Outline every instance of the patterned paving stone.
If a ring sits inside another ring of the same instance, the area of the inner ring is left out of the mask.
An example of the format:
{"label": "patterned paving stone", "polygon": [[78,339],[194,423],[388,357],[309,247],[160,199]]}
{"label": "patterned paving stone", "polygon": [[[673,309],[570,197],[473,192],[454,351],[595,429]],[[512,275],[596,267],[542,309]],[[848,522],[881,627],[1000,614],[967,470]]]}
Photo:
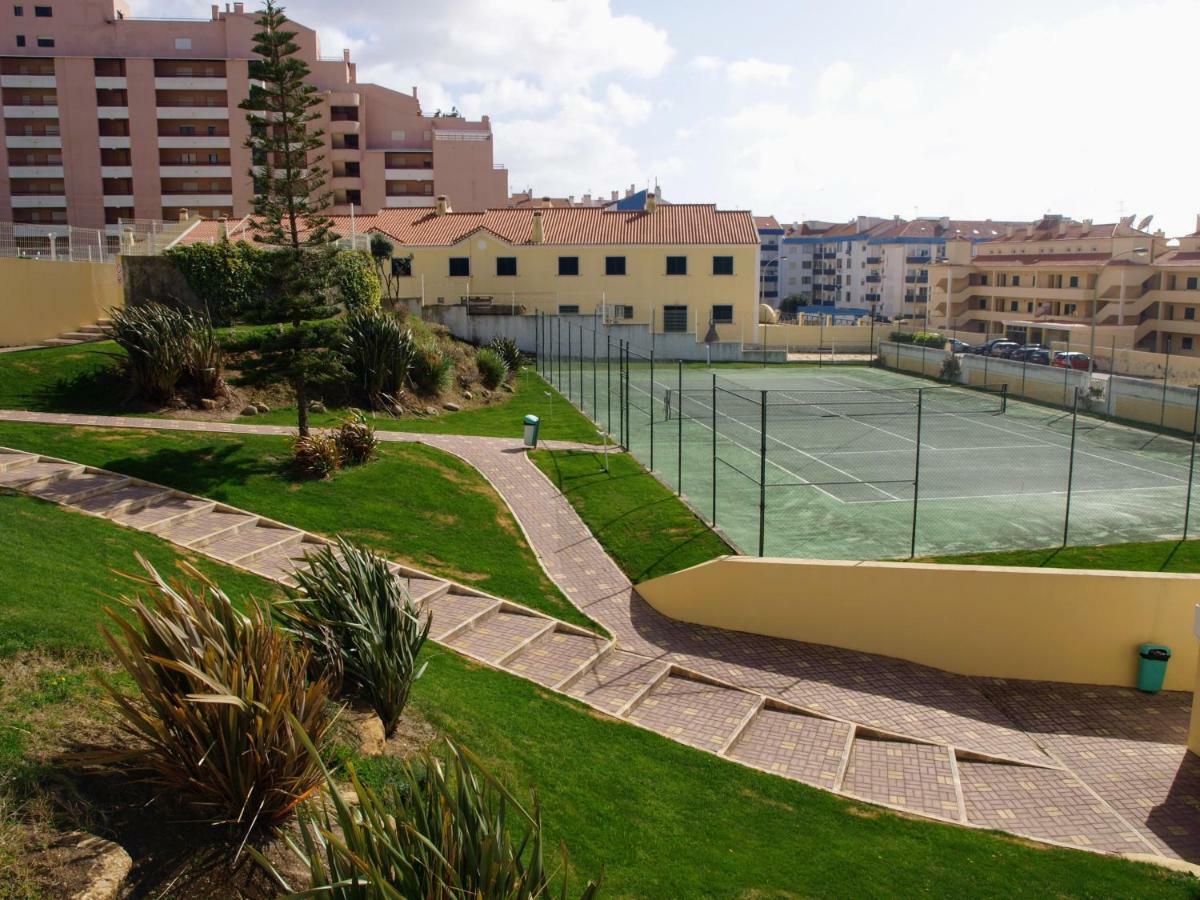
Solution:
{"label": "patterned paving stone", "polygon": [[261,525],[247,527],[203,543],[203,549],[206,554],[225,561],[233,561],[273,546],[282,541],[291,541],[298,545],[302,535],[300,531]]}
{"label": "patterned paving stone", "polygon": [[958,820],[960,815],[950,754],[946,747],[917,744],[859,736],[854,741],[842,788],[846,792],[868,800],[893,805],[917,812]]}
{"label": "patterned paving stone", "polygon": [[960,760],[958,765],[968,820],[972,823],[1092,849],[1116,852],[1148,852],[1147,845],[1099,800],[1095,798],[1073,774],[1066,771]]}
{"label": "patterned paving stone", "polygon": [[255,517],[240,513],[221,512],[213,510],[199,513],[178,521],[168,522],[160,526],[154,526],[149,529],[164,538],[178,544],[187,545],[213,535],[223,529],[239,526],[250,526],[255,521]]}
{"label": "patterned paving stone", "polygon": [[829,790],[834,788],[846,747],[850,726],[843,723],[764,707],[754,718],[726,755],[732,759]]}
{"label": "patterned paving stone", "polygon": [[486,616],[479,622],[470,626],[465,630],[448,638],[445,642],[453,648],[490,663],[498,663],[524,641],[528,640],[552,622],[549,618],[503,611],[497,611]]}
{"label": "patterned paving stone", "polygon": [[35,479],[52,476],[56,474],[68,472],[78,467],[73,464],[45,461],[29,463],[0,471],[0,486],[17,486]]}
{"label": "patterned paving stone", "polygon": [[427,606],[432,616],[430,636],[435,640],[439,640],[469,619],[497,604],[493,598],[479,597],[457,594],[450,592],[435,599]]}
{"label": "patterned paving stone", "polygon": [[31,487],[28,492],[33,495],[49,501],[64,503],[71,502],[74,498],[94,492],[102,491],[125,480],[122,476],[97,473],[78,472],[60,477]]}
{"label": "patterned paving stone", "polygon": [[82,510],[97,515],[108,515],[121,506],[142,503],[165,493],[161,487],[133,483],[118,487],[99,495],[74,502],[73,505]]}
{"label": "patterned paving stone", "polygon": [[541,684],[552,687],[577,671],[589,660],[596,656],[607,642],[598,636],[577,634],[563,630],[557,629],[540,637],[505,664],[505,668]]}
{"label": "patterned paving stone", "polygon": [[757,695],[671,675],[656,684],[628,715],[631,720],[682,742],[711,751],[718,751],[732,737],[759,701]]}
{"label": "patterned paving stone", "polygon": [[441,589],[445,586],[446,582],[432,579],[400,576],[401,582],[408,591],[410,599],[415,603],[420,602],[424,598],[429,597],[432,593]]}
{"label": "patterned paving stone", "polygon": [[301,545],[288,547],[281,551],[264,553],[263,555],[238,564],[244,568],[268,578],[294,584],[292,577],[296,570],[307,565],[305,558],[305,549],[307,545]]}
{"label": "patterned paving stone", "polygon": [[212,502],[189,497],[169,495],[134,510],[119,510],[111,516],[114,521],[127,526],[142,529],[148,529],[157,524],[163,523],[168,520],[193,511],[214,506]]}
{"label": "patterned paving stone", "polygon": [[667,664],[658,660],[652,660],[621,650],[615,650],[608,653],[581,675],[569,689],[568,693],[589,704],[605,711],[615,714],[634,698],[667,669]]}

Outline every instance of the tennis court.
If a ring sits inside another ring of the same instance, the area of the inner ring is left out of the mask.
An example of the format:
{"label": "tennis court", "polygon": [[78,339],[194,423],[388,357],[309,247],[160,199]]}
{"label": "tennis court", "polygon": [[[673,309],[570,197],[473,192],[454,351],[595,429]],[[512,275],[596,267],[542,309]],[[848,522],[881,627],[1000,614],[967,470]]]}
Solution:
{"label": "tennis court", "polygon": [[650,361],[629,351],[611,358],[569,357],[547,375],[587,413],[621,437],[629,450],[748,554],[761,551],[770,556],[830,558],[889,558],[961,552],[1150,540],[1182,536],[1190,511],[1193,441],[1017,401],[1000,389],[982,392],[868,367],[709,368]]}

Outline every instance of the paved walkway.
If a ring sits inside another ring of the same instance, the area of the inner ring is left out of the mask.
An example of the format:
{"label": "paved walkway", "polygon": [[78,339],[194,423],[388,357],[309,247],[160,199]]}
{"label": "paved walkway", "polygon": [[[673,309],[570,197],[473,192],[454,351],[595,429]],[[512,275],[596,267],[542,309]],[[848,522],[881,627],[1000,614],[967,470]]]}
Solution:
{"label": "paved walkway", "polygon": [[[478,468],[508,503],[546,570],[572,601],[614,635],[615,645],[507,604],[455,586],[435,610],[435,633],[451,646],[691,745],[810,784],[910,812],[1095,850],[1163,855],[1200,862],[1200,767],[1185,748],[1191,697],[1178,692],[1149,697],[1124,689],[969,678],[891,658],[686,624],[661,616],[642,600],[559,492],[530,462],[515,439],[379,432],[386,441],[420,441],[452,453]],[[10,412],[0,412],[0,420],[237,433],[291,434],[282,426]],[[301,554],[272,554],[231,561],[284,575]],[[205,520],[194,527],[244,527],[246,523]],[[212,537],[202,535],[187,545],[206,553]],[[161,534],[169,539],[192,537],[192,530]]]}

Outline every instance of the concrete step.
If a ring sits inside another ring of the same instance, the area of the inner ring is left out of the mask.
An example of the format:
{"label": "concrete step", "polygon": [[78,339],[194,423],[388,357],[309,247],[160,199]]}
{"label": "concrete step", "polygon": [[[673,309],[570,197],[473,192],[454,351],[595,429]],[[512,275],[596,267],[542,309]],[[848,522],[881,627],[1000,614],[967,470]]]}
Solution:
{"label": "concrete step", "polygon": [[135,508],[120,510],[110,517],[118,523],[144,530],[165,526],[174,521],[181,521],[189,516],[215,509],[215,502],[169,492],[166,496],[154,499]]}
{"label": "concrete step", "polygon": [[408,592],[410,600],[415,606],[422,607],[448,592],[452,586],[448,582],[435,579],[398,575],[401,582]]}
{"label": "concrete step", "polygon": [[497,666],[535,639],[554,627],[554,620],[501,605],[497,608],[473,620],[447,637],[442,638],[440,642],[468,655]]}
{"label": "concrete step", "polygon": [[469,596],[450,591],[437,597],[425,605],[432,617],[432,624],[430,635],[435,640],[444,641],[447,637],[464,628],[477,618],[499,609],[501,603],[493,598]]}
{"label": "concrete step", "polygon": [[585,669],[566,689],[569,694],[595,707],[615,715],[628,706],[636,702],[638,698],[669,671],[669,665],[661,660],[654,660],[622,650],[614,649],[600,656],[595,663]]}
{"label": "concrete step", "polygon": [[120,487],[128,483],[130,478],[110,473],[92,472],[86,471],[64,475],[36,485],[28,489],[29,493],[50,501],[72,505]]}
{"label": "concrete step", "polygon": [[734,741],[763,702],[759,695],[674,674],[669,674],[649,687],[625,713],[630,720],[681,742],[719,754]]}
{"label": "concrete step", "polygon": [[66,332],[59,335],[59,339],[71,340],[80,343],[95,341],[102,339],[103,335],[97,333],[82,331]]}
{"label": "concrete step", "polygon": [[555,687],[576,673],[590,661],[596,658],[608,642],[599,636],[579,634],[557,626],[541,635],[504,661],[505,668],[517,674],[548,687]]}
{"label": "concrete step", "polygon": [[93,325],[87,325],[81,326],[78,330],[79,333],[94,335],[107,336],[107,332],[105,326],[97,324]]}
{"label": "concrete step", "polygon": [[780,708],[774,708],[768,703],[749,722],[724,754],[730,759],[832,791],[843,768],[843,762],[850,749],[849,742],[851,727],[848,723],[824,719]]}
{"label": "concrete step", "polygon": [[108,326],[112,325],[113,321],[110,317],[102,317],[96,320],[96,326]]}
{"label": "concrete step", "polygon": [[878,738],[864,734],[856,734],[840,790],[868,801],[885,804],[922,814],[962,821],[961,802],[956,782],[952,752],[947,747]]}
{"label": "concrete step", "polygon": [[225,533],[253,526],[257,521],[257,517],[243,513],[228,512],[216,509],[211,509],[194,513],[180,520],[173,520],[163,525],[156,525],[148,529],[173,543],[190,548],[203,549],[205,543]]}
{"label": "concrete step", "polygon": [[295,544],[290,543],[281,548],[270,549],[263,553],[238,562],[238,565],[272,580],[290,585],[296,584],[293,575],[297,570],[306,566],[306,555],[315,551],[324,545],[319,542],[303,539]]}
{"label": "concrete step", "polygon": [[0,449],[0,473],[24,466],[37,461],[39,457],[35,454],[6,449]]}
{"label": "concrete step", "polygon": [[191,545],[208,555],[227,562],[241,564],[244,559],[267,553],[275,549],[284,550],[287,546],[299,544],[303,537],[303,533],[295,529],[285,528],[259,522],[251,527],[238,527],[224,531],[216,537]]}
{"label": "concrete step", "polygon": [[56,337],[45,340],[41,342],[40,346],[48,348],[53,347],[72,346],[83,342],[79,340],[71,338]]}
{"label": "concrete step", "polygon": [[80,510],[91,514],[114,519],[119,513],[133,513],[144,508],[155,500],[164,499],[172,494],[171,490],[158,486],[135,482],[131,482],[96,495],[78,500],[73,504]]}
{"label": "concrete step", "polygon": [[52,479],[84,471],[84,465],[40,459],[0,472],[0,486],[17,488],[28,490],[41,483]]}

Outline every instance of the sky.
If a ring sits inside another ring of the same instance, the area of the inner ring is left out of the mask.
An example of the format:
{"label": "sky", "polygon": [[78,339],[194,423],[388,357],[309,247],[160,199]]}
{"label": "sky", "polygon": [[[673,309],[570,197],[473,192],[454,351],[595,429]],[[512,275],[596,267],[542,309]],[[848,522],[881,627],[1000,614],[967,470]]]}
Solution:
{"label": "sky", "polygon": [[[1172,235],[1193,232],[1200,209],[1200,123],[1196,61],[1200,0],[1007,0],[1003,2],[878,0],[743,5],[711,0],[446,0],[292,0],[284,4],[291,17],[318,30],[324,56],[351,49],[359,79],[406,91],[417,84],[424,112],[455,107],[471,119],[488,113],[494,126],[496,162],[509,167],[511,189],[558,196],[660,184],[665,199],[750,209],[788,222],[809,218],[844,222],[857,214],[1029,220],[1049,211],[1101,222],[1136,213]],[[129,0],[135,15],[208,17],[209,0]]]}

